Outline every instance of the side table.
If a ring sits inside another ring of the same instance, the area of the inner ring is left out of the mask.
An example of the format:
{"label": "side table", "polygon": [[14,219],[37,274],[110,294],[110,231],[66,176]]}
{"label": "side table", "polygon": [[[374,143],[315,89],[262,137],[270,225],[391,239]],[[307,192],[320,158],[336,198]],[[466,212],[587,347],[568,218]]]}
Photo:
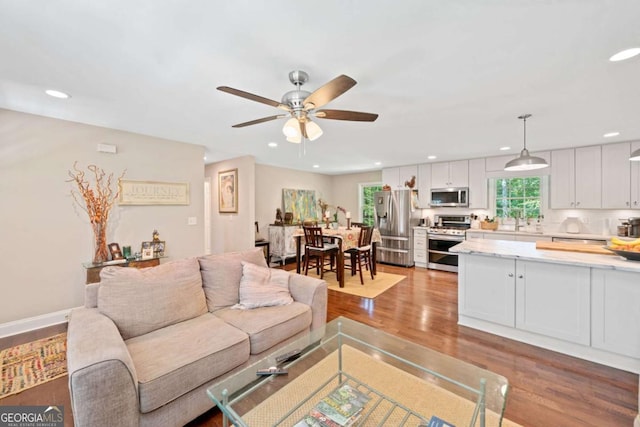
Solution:
{"label": "side table", "polygon": [[86,284],[95,283],[100,282],[100,272],[104,267],[111,266],[125,267],[140,268],[144,268],[158,266],[161,262],[159,257],[141,260],[132,260],[128,261],[124,260],[120,262],[108,262],[100,264],[94,264],[90,262],[82,264],[87,269]]}

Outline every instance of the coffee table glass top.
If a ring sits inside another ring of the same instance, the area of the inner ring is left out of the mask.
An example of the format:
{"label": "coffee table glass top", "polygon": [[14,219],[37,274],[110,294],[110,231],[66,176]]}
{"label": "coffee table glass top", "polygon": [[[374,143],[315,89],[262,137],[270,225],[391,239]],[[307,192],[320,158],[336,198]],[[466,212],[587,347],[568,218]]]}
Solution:
{"label": "coffee table glass top", "polygon": [[[241,426],[286,425],[296,426],[313,425],[310,420],[304,425],[304,418],[316,409],[321,401],[345,383],[367,395],[370,399],[357,415],[358,420],[354,425],[427,425],[432,417],[437,417],[457,426],[501,426],[509,383],[504,377],[350,319],[339,317],[330,322],[321,330],[317,330],[258,361],[229,379],[208,389],[207,393],[233,424]],[[295,348],[304,350],[299,358],[278,366],[275,361],[276,356]],[[256,370],[277,366],[288,370],[287,375],[256,376]],[[226,390],[234,390],[231,395]]]}

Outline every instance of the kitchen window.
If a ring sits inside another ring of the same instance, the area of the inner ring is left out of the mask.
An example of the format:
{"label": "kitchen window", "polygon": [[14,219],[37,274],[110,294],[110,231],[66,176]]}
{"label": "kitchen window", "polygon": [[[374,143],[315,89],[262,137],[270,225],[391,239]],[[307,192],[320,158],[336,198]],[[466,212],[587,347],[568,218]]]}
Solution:
{"label": "kitchen window", "polygon": [[499,178],[495,179],[495,208],[496,216],[506,218],[537,218],[543,214],[541,199],[542,200],[543,177],[519,177],[517,178]]}
{"label": "kitchen window", "polygon": [[361,220],[365,225],[374,226],[375,222],[374,193],[382,190],[382,185],[378,183],[359,184],[359,201],[361,216]]}

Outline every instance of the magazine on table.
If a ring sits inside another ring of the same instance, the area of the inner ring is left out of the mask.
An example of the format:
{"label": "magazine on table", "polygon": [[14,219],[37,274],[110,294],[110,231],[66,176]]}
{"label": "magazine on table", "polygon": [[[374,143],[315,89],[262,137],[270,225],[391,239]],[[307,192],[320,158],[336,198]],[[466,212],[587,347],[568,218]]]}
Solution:
{"label": "magazine on table", "polygon": [[347,384],[343,384],[321,400],[295,427],[346,427],[350,426],[358,420],[365,405],[370,399],[367,395]]}

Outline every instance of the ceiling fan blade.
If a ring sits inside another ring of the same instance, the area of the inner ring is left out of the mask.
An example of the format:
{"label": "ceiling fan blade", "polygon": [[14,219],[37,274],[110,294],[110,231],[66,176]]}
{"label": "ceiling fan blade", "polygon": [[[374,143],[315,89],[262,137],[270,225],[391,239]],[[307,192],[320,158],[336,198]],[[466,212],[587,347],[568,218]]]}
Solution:
{"label": "ceiling fan blade", "polygon": [[279,114],[281,115],[276,115],[262,118],[242,123],[231,126],[234,128],[237,128],[244,127],[269,121],[289,116],[286,114]]}
{"label": "ceiling fan blade", "polygon": [[324,110],[319,110],[314,113],[315,117],[327,119],[341,120],[354,121],[360,121],[373,122],[378,118],[378,114],[370,113],[342,110],[322,109]]}
{"label": "ceiling fan blade", "polygon": [[233,95],[234,95],[257,102],[258,102],[278,108],[280,108],[286,111],[291,111],[290,107],[281,103],[277,101],[273,100],[244,91],[236,89],[226,86],[220,86],[216,89]]}
{"label": "ceiling fan blade", "polygon": [[316,90],[305,99],[303,103],[305,110],[319,108],[341,95],[352,87],[357,83],[354,79],[345,75],[340,75]]}

